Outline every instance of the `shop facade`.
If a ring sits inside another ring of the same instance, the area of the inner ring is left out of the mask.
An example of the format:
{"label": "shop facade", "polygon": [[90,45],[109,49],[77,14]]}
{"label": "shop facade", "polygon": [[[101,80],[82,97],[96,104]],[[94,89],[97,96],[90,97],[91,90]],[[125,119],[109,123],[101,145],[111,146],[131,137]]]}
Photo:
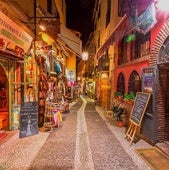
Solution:
{"label": "shop facade", "polygon": [[[28,7],[22,9],[22,2],[17,2],[17,8],[12,2],[10,3],[0,2],[1,6],[0,19],[0,70],[2,74],[0,76],[0,129],[5,130],[15,130],[20,129],[21,137],[31,135],[31,133],[38,132],[38,125],[42,127],[45,121],[44,118],[49,110],[48,104],[54,104],[56,109],[64,111],[68,109],[68,105],[65,101],[65,97],[68,91],[69,84],[67,74],[66,75],[67,70],[73,70],[74,75],[71,83],[75,84],[76,78],[76,56],[81,54],[81,41],[77,35],[63,25],[60,28],[60,20],[56,17],[58,16],[57,9],[49,11],[45,11],[45,2],[41,1],[38,4],[27,1]],[[45,31],[39,26],[43,25],[46,29]],[[55,5],[50,4],[52,9],[55,8]],[[23,10],[21,14],[19,10]],[[33,106],[34,110],[29,106]],[[55,11],[57,14],[53,14]],[[52,123],[54,122],[52,117]]]}
{"label": "shop facade", "polygon": [[[32,41],[33,37],[27,33],[27,32],[17,25],[6,15],[2,12],[0,12],[0,27],[1,31],[0,38],[0,46],[1,44],[0,53],[0,69],[2,74],[0,76],[1,89],[0,90],[1,95],[0,122],[1,129],[7,130],[11,130],[18,129],[19,127],[19,115],[21,103],[23,98],[26,91],[26,72],[24,68],[25,68],[24,59],[28,52],[30,48]],[[32,80],[34,75],[30,75],[33,77],[31,81],[35,81],[37,80]],[[5,9],[5,7],[3,8],[1,9]]]}
{"label": "shop facade", "polygon": [[[119,91],[123,93],[123,94],[131,92],[137,93],[139,91],[151,94],[150,100],[144,115],[142,124],[139,132],[141,137],[154,144],[161,142],[169,142],[169,131],[168,102],[167,104],[168,98],[168,42],[169,42],[168,33],[169,28],[168,25],[168,14],[165,18],[163,13],[156,9],[156,18],[152,17],[153,25],[151,29],[147,30],[141,30],[141,25],[134,33],[136,37],[132,42],[132,40],[127,42],[127,38],[131,35],[131,32],[125,35],[125,40],[126,42],[124,46],[124,39],[115,44],[119,47],[123,47],[120,44],[122,43],[124,47],[119,49],[123,51],[121,51],[117,48],[117,54],[123,54],[123,56],[119,55],[119,56],[116,62],[114,76],[115,76],[114,83],[115,91]],[[132,44],[136,46],[135,51],[138,52],[134,54],[136,58],[133,58],[133,53],[135,53],[131,51]],[[150,3],[146,11],[150,10],[149,6],[153,7],[151,10],[154,10],[154,5],[155,4]],[[125,55],[126,49],[128,52],[129,59]],[[147,15],[144,12],[141,16]],[[140,33],[142,34],[140,37]],[[137,47],[139,47],[137,51]]]}

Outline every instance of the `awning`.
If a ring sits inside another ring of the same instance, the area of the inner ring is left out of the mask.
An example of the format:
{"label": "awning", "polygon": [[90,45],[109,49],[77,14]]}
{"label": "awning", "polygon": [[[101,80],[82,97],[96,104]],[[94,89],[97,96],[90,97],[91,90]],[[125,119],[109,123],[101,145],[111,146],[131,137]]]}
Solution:
{"label": "awning", "polygon": [[62,24],[60,26],[60,34],[58,34],[58,37],[63,40],[68,48],[74,53],[78,56],[81,57],[82,51],[82,41],[71,31]]}
{"label": "awning", "polygon": [[121,20],[117,26],[115,28],[109,37],[106,41],[101,47],[98,51],[97,54],[97,58],[99,58],[104,52],[105,51],[109,48],[109,46],[113,44],[113,43],[119,41],[122,37],[123,39],[123,37],[127,31],[129,22],[126,16],[126,14]]}
{"label": "awning", "polygon": [[68,51],[69,50],[65,44],[65,42],[63,42],[63,39],[62,41],[60,37],[57,37],[56,42],[55,42],[57,47],[61,52],[62,50],[62,52],[66,57],[70,57],[70,53],[69,55]]}

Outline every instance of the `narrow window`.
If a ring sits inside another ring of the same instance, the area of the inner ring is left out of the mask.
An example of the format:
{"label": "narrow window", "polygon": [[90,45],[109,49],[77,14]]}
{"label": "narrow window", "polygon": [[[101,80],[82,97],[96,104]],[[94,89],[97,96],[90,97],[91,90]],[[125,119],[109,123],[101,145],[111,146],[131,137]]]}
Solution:
{"label": "narrow window", "polygon": [[52,13],[52,0],[47,0],[47,10],[51,15]]}
{"label": "narrow window", "polygon": [[106,20],[106,28],[108,24],[109,24],[110,20],[111,6],[111,0],[107,0],[107,7]]}

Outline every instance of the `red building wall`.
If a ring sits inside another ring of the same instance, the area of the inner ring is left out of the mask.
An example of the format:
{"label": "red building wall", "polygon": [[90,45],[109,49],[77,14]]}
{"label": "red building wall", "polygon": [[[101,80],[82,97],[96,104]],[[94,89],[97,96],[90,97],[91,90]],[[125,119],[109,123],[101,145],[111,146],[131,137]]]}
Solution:
{"label": "red building wall", "polygon": [[117,81],[119,73],[122,72],[124,76],[125,80],[125,89],[126,91],[124,92],[128,93],[128,84],[129,78],[133,70],[134,72],[134,70],[137,71],[141,78],[142,70],[142,69],[149,66],[149,60],[144,60],[146,61],[142,61],[129,65],[128,65],[121,67],[115,69],[114,76],[114,89],[116,93],[117,89]]}

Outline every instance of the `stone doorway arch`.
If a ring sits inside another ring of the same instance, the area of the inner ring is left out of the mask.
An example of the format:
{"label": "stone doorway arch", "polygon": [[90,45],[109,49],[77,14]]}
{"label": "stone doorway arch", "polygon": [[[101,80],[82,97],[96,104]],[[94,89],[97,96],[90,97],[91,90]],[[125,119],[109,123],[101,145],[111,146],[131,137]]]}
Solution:
{"label": "stone doorway arch", "polygon": [[158,121],[157,128],[157,141],[161,142],[165,141],[169,141],[169,94],[169,82],[168,84],[169,76],[169,18],[163,25],[160,30],[156,37],[153,45],[152,48],[150,60],[150,66],[157,66],[158,70],[158,82],[156,82],[157,84],[157,95],[156,102],[158,103],[157,112],[157,123]]}

